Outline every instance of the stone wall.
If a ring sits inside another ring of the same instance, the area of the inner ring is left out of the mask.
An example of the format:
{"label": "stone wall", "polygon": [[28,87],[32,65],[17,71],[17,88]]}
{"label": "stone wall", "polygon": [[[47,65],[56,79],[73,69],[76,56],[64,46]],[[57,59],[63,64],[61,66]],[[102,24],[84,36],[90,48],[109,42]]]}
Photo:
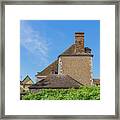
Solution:
{"label": "stone wall", "polygon": [[[67,74],[82,84],[87,85],[91,85],[92,79],[92,56],[88,55],[89,56],[60,56],[59,59],[60,59],[59,62],[60,60],[59,70],[58,74]],[[61,69],[63,70],[60,70]]]}

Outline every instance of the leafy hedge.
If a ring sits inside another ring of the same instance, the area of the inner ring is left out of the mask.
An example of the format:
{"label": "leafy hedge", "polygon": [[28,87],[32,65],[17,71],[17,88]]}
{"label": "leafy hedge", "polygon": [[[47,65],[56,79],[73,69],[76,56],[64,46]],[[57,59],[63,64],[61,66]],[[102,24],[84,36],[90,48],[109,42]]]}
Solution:
{"label": "leafy hedge", "polygon": [[72,89],[43,89],[36,93],[30,93],[30,92],[26,94],[26,95],[21,98],[24,100],[100,100],[100,86],[83,86],[78,89],[70,88]]}

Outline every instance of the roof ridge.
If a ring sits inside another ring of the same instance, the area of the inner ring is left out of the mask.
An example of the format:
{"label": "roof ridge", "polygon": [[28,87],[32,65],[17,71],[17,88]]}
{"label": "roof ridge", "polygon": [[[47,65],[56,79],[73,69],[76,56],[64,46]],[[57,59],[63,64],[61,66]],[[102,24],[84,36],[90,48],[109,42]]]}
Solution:
{"label": "roof ridge", "polygon": [[[26,75],[26,76],[21,82],[23,83],[26,79],[28,77],[32,82],[33,84],[33,82],[29,75]],[[27,79],[26,83],[28,81]]]}

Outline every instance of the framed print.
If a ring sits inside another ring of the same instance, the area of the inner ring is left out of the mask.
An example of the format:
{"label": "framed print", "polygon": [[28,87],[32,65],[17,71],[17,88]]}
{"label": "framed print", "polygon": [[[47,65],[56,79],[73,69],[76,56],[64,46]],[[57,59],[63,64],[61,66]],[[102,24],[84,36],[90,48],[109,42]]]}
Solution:
{"label": "framed print", "polygon": [[9,1],[5,1],[1,3],[1,10],[2,8],[1,17],[1,56],[1,119],[71,119],[119,119],[119,71],[118,67],[119,63],[119,8],[120,6],[118,1],[15,1],[17,2]]}

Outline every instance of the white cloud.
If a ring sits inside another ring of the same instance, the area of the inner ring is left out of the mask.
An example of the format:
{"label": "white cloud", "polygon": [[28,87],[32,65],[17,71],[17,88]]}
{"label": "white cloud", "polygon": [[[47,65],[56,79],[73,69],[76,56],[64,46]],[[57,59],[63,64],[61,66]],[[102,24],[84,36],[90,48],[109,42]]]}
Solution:
{"label": "white cloud", "polygon": [[21,45],[26,48],[29,52],[35,55],[39,56],[39,58],[41,63],[47,64],[48,60],[49,45],[46,39],[48,39],[41,36],[43,35],[40,35],[40,32],[35,30],[33,30],[31,26],[25,22],[22,22],[21,27],[20,25],[21,29],[21,34],[20,38],[21,36],[20,42],[21,40]]}

